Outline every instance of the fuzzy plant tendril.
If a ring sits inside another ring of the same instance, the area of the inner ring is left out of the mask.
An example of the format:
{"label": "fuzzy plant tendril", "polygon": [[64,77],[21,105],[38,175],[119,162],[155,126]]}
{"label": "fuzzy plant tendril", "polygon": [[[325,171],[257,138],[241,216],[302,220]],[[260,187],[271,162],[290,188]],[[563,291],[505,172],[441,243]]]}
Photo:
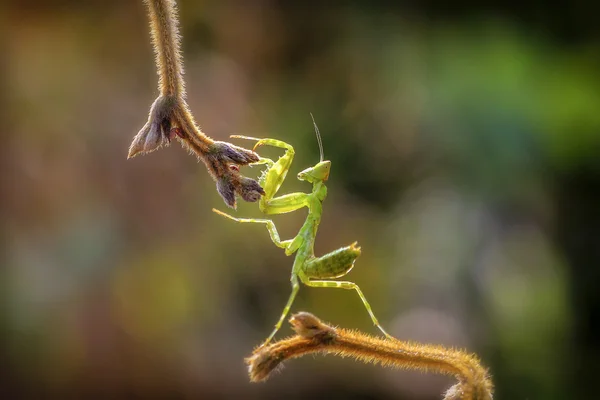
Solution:
{"label": "fuzzy plant tendril", "polygon": [[218,192],[229,207],[236,208],[236,195],[249,202],[256,202],[264,194],[264,190],[255,180],[241,176],[238,167],[259,161],[259,157],[255,152],[223,141],[214,141],[203,133],[196,123],[185,99],[186,95],[183,74],[183,64],[180,49],[180,39],[175,0],[143,0],[148,7],[152,40],[156,57],[156,62],[159,78],[159,86],[160,95],[151,106],[147,122],[133,139],[129,149],[128,158],[140,154],[149,153],[167,144],[176,137],[188,151],[195,154],[206,166],[210,174],[216,182]]}
{"label": "fuzzy plant tendril", "polygon": [[297,335],[273,343],[265,347],[259,347],[245,360],[249,367],[249,375],[252,382],[265,381],[273,371],[279,369],[286,360],[314,353],[331,354],[343,357],[351,357],[361,362],[379,364],[385,367],[390,367],[440,373],[455,376],[458,382],[445,392],[443,400],[492,400],[493,386],[488,373],[476,356],[461,351],[440,346],[406,342],[394,339],[383,339],[374,337],[355,330],[336,328],[326,324],[310,313],[301,312],[292,316],[289,321]]}

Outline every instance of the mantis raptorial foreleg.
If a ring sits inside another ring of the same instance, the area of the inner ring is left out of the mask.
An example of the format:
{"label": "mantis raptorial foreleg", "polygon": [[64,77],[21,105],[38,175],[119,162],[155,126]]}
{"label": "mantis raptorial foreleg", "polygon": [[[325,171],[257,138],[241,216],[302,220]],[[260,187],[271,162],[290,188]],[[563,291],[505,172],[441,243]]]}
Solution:
{"label": "mantis raptorial foreleg", "polygon": [[259,207],[261,211],[267,214],[280,214],[294,211],[308,205],[306,201],[307,194],[303,193],[294,193],[278,197],[274,197],[280,188],[287,175],[293,161],[295,152],[292,146],[280,140],[266,138],[262,139],[247,136],[233,135],[230,137],[257,141],[253,149],[263,145],[268,145],[285,149],[286,153],[275,162],[267,158],[261,158],[256,164],[265,164],[269,167],[260,178],[258,183],[264,188],[265,193],[259,201]]}

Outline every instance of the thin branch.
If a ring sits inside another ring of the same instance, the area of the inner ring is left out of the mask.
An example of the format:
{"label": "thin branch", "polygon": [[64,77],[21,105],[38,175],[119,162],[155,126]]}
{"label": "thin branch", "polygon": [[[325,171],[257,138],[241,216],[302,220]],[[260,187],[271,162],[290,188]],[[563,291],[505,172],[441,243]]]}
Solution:
{"label": "thin branch", "polygon": [[185,148],[196,155],[206,166],[210,174],[217,183],[217,190],[228,206],[236,208],[236,195],[241,196],[245,201],[256,202],[265,193],[256,181],[239,175],[239,166],[259,161],[259,156],[254,152],[226,142],[212,140],[202,132],[196,123],[185,99],[185,86],[183,78],[183,66],[180,48],[180,36],[178,32],[178,18],[174,0],[144,0],[148,7],[152,40],[156,57],[160,95],[151,106],[147,122],[134,138],[130,146],[128,157],[151,152],[170,143],[171,139],[177,137]]}
{"label": "thin branch", "polygon": [[445,394],[444,400],[491,400],[493,387],[486,369],[481,366],[477,357],[460,351],[439,346],[376,338],[361,332],[336,328],[326,324],[310,313],[301,312],[289,318],[296,335],[264,347],[258,348],[246,361],[249,366],[250,379],[254,382],[263,381],[286,360],[313,353],[332,354],[343,357],[350,357],[366,363],[379,363],[385,367],[391,367],[452,375],[458,379],[458,383],[450,388]]}

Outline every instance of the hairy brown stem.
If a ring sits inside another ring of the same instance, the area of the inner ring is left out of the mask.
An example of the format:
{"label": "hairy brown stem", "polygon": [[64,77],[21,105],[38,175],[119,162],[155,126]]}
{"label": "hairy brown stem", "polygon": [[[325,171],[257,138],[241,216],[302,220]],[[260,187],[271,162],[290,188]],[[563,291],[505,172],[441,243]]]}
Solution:
{"label": "hairy brown stem", "polygon": [[255,152],[224,142],[213,140],[202,132],[196,123],[185,99],[185,84],[183,78],[183,66],[180,48],[180,36],[178,32],[178,19],[174,0],[144,0],[148,7],[151,31],[156,58],[160,95],[152,104],[147,122],[134,138],[130,146],[128,157],[151,152],[169,143],[174,136],[179,139],[183,146],[196,155],[206,166],[210,174],[217,183],[217,190],[228,206],[235,208],[237,195],[250,202],[257,201],[265,192],[255,180],[240,175],[238,166],[258,161],[259,157]]}
{"label": "hairy brown stem", "polygon": [[176,96],[185,97],[183,75],[182,59],[181,58],[177,16],[174,2],[161,0],[146,0],[149,9],[152,39],[155,50],[156,61],[159,77],[159,89],[162,96]]}
{"label": "hairy brown stem", "polygon": [[263,381],[286,360],[312,353],[332,354],[344,357],[349,356],[366,363],[379,363],[386,367],[391,367],[418,370],[425,372],[429,371],[456,376],[458,383],[450,388],[445,394],[444,400],[491,400],[493,387],[486,369],[481,366],[477,357],[457,350],[449,349],[439,346],[376,338],[361,332],[336,328],[326,324],[310,313],[302,312],[291,317],[290,322],[296,333],[295,336],[282,340],[265,347],[258,348],[246,361],[249,366],[250,379],[254,382]]}

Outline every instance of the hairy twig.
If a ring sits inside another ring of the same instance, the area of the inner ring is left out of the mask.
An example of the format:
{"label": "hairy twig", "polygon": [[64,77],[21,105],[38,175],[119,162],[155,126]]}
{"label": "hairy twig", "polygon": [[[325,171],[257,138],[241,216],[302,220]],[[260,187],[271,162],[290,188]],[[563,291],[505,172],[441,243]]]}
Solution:
{"label": "hairy twig", "polygon": [[348,356],[367,363],[379,363],[383,366],[434,372],[452,375],[458,379],[458,383],[451,387],[445,394],[444,400],[491,400],[493,387],[486,369],[481,366],[477,357],[460,351],[435,345],[429,345],[386,339],[381,339],[356,331],[335,328],[324,323],[310,313],[301,312],[289,318],[296,335],[264,347],[259,347],[246,361],[249,366],[250,379],[254,382],[266,380],[272,372],[286,360],[312,353],[332,354],[344,357]]}
{"label": "hairy twig", "polygon": [[188,150],[194,153],[203,161],[212,177],[217,183],[217,189],[227,205],[236,208],[236,195],[241,196],[245,201],[256,202],[265,193],[256,181],[239,175],[239,166],[259,161],[259,157],[255,152],[221,141],[214,141],[203,133],[196,124],[185,99],[185,91],[176,6],[174,0],[144,0],[148,7],[151,30],[159,78],[160,95],[151,106],[148,120],[130,144],[128,159],[140,153],[148,153],[170,143],[172,138],[177,137]]}

